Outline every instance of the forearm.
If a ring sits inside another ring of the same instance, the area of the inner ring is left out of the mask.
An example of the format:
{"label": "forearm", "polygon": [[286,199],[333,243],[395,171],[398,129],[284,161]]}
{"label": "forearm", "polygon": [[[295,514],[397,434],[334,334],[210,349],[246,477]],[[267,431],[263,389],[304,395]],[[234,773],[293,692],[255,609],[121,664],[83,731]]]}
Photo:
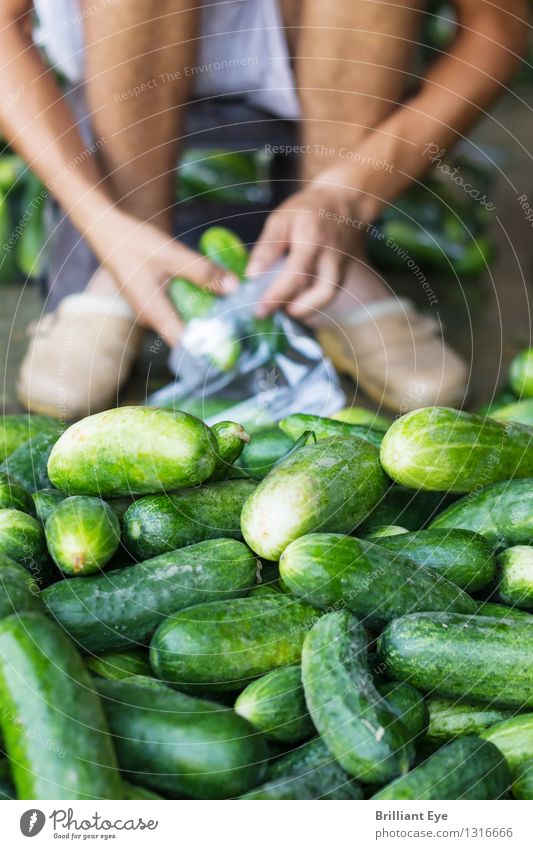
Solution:
{"label": "forearm", "polygon": [[[383,207],[408,185],[423,174],[430,165],[428,150],[449,149],[478,119],[503,88],[516,67],[525,44],[527,8],[520,0],[509,3],[513,13],[494,9],[485,16],[484,3],[466,3],[460,19],[459,32],[452,50],[435,63],[425,79],[418,93],[397,109],[374,130],[368,133],[357,148],[357,163],[347,168],[333,168],[321,173],[316,182],[324,184],[342,184],[351,188],[359,194],[358,207],[362,218],[369,221],[374,219]],[[470,10],[470,6],[477,6],[476,13]]]}
{"label": "forearm", "polygon": [[102,180],[102,175],[94,157],[84,144],[72,114],[66,104],[52,72],[47,69],[32,41],[30,31],[21,18],[8,18],[4,11],[0,17],[0,53],[3,65],[0,74],[0,101],[11,92],[18,91],[16,104],[0,116],[0,130],[12,147],[17,150],[39,176],[77,227],[83,232],[99,254],[104,250],[99,234],[104,230],[103,221],[107,220],[107,227],[117,213]]}

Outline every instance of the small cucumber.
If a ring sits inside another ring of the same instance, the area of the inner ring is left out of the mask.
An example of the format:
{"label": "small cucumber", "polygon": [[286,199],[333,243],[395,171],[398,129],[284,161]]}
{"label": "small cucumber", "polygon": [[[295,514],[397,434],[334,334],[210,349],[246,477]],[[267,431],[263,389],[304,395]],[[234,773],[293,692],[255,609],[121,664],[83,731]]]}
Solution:
{"label": "small cucumber", "polygon": [[497,595],[499,599],[505,604],[533,611],[533,546],[522,545],[510,547],[500,554],[498,558],[499,576]]}
{"label": "small cucumber", "polygon": [[293,594],[321,609],[342,605],[365,619],[369,626],[380,628],[389,621],[410,612],[430,610],[454,611],[458,613],[474,613],[477,605],[464,591],[444,578],[435,570],[416,565],[410,560],[375,543],[339,534],[308,534],[290,544],[282,554],[280,561],[280,574],[284,583]]}
{"label": "small cucumber", "polygon": [[32,516],[24,512],[13,509],[0,509],[0,551],[27,569],[40,584],[50,577],[51,572],[47,564],[48,556],[42,525]]}
{"label": "small cucumber", "polygon": [[174,306],[184,322],[188,322],[196,318],[202,318],[206,316],[213,310],[217,303],[218,299],[215,294],[202,288],[186,278],[178,277],[173,277],[169,283],[168,288],[168,295]]}
{"label": "small cucumber", "polygon": [[366,425],[356,425],[310,414],[292,414],[278,422],[280,429],[293,439],[299,439],[305,431],[313,431],[317,440],[327,439],[337,436],[354,436],[365,440],[379,448],[383,439],[383,431]]}
{"label": "small cucumber", "polygon": [[162,555],[139,564],[75,582],[63,580],[55,583],[43,592],[43,600],[49,611],[76,643],[91,652],[133,648],[136,644],[145,645],[160,622],[167,616],[182,608],[213,599],[229,599],[243,594],[256,583],[257,560],[242,543],[234,540],[219,539],[204,542]]}
{"label": "small cucumber", "polygon": [[211,226],[202,233],[198,243],[199,250],[213,262],[225,269],[232,272],[241,279],[244,277],[248,260],[248,252],[243,242],[234,232],[227,228],[219,226]]}
{"label": "small cucumber", "polygon": [[152,667],[159,678],[178,684],[182,688],[208,688],[212,691],[239,690],[252,680],[276,668],[294,663],[299,660],[306,631],[311,627],[317,616],[315,609],[282,595],[265,596],[199,604],[181,611],[162,622],[152,638],[150,656]]}
{"label": "small cucumber", "polygon": [[533,758],[525,761],[516,769],[512,784],[512,794],[515,799],[522,800],[529,800],[533,799]]}
{"label": "small cucumber", "polygon": [[435,697],[428,700],[427,705],[429,713],[429,724],[427,732],[428,739],[441,743],[464,735],[478,735],[484,730],[512,716],[513,710],[491,706],[475,705],[453,700]]}
{"label": "small cucumber", "polygon": [[130,774],[135,782],[172,796],[185,796],[197,799],[217,799],[238,796],[260,783],[265,775],[266,746],[262,737],[230,709],[206,700],[196,698],[165,688],[156,689],[124,681],[101,681],[97,684],[114,738],[120,768]]}
{"label": "small cucumber", "polygon": [[533,713],[526,713],[504,720],[481,732],[480,737],[494,744],[504,756],[509,766],[513,777],[524,762],[533,758]]}
{"label": "small cucumber", "polygon": [[385,628],[378,640],[380,659],[387,664],[387,674],[399,680],[406,680],[424,692],[505,707],[524,709],[533,706],[533,629],[526,621],[473,616],[464,616],[454,613],[415,613],[395,620]]}
{"label": "small cucumber", "polygon": [[296,743],[311,737],[315,732],[314,726],[307,710],[301,676],[301,669],[298,665],[273,670],[260,678],[250,683],[238,697],[235,703],[235,711],[249,722],[255,728],[273,739],[281,742]]}
{"label": "small cucumber", "polygon": [[66,496],[62,493],[52,488],[46,488],[44,489],[35,491],[31,496],[34,504],[34,511],[38,519],[44,524],[52,511]]}
{"label": "small cucumber", "polygon": [[347,611],[338,611],[324,615],[306,635],[302,652],[302,678],[307,705],[314,724],[328,748],[346,771],[363,782],[370,783],[384,782],[407,771],[414,757],[414,749],[409,740],[410,736],[397,714],[380,695],[373,685],[367,663],[367,638],[361,623]]}
{"label": "small cucumber", "polygon": [[240,465],[254,479],[261,480],[269,473],[277,462],[288,453],[294,444],[294,440],[286,435],[278,426],[274,425],[261,428],[253,433],[249,444],[245,446],[240,459]]}
{"label": "small cucumber", "polygon": [[373,796],[372,800],[442,800],[449,799],[470,800],[499,799],[506,794],[510,779],[509,770],[504,759],[496,747],[475,736],[469,736],[455,740],[438,751],[406,775],[397,779]]}
{"label": "small cucumber", "polygon": [[87,668],[101,677],[111,680],[120,680],[140,675],[145,676],[151,676],[151,668],[149,662],[148,651],[141,649],[131,649],[121,652],[108,652],[103,654],[90,656],[85,660]]}
{"label": "small cucumber", "polygon": [[73,495],[96,495],[100,497],[152,493],[200,484],[214,473],[217,463],[217,442],[210,429],[200,420],[179,411],[145,407],[120,407],[87,417],[69,427],[54,446],[48,462],[48,472],[54,487]]}
{"label": "small cucumber", "polygon": [[466,412],[443,407],[427,407],[410,412],[396,420],[386,432],[381,448],[381,461],[384,469],[395,482],[414,489],[468,493],[474,491],[477,487],[512,478],[525,478],[533,476],[533,429],[513,423],[504,424]]}
{"label": "small cucumber", "polygon": [[80,496],[74,496],[62,500],[55,508],[46,520],[45,533],[48,549],[55,563],[67,575],[85,575],[97,572],[104,567],[117,550],[120,540],[120,527],[117,517],[107,504],[99,498]]}
{"label": "small cucumber", "polygon": [[40,613],[22,613],[5,618],[0,623],[0,725],[5,741],[6,751],[11,760],[13,778],[18,798],[32,800],[61,799],[121,799],[121,781],[101,704],[92,690],[90,679],[81,659],[71,642],[50,620]]}
{"label": "small cucumber", "polygon": [[47,465],[50,454],[59,437],[60,432],[56,427],[56,432],[50,433],[39,433],[15,450],[0,466],[0,471],[4,472],[13,480],[17,482],[31,493],[44,488],[50,487],[50,482],[47,471]]}
{"label": "small cucumber", "polygon": [[512,546],[533,542],[533,479],[502,481],[483,488],[455,502],[438,515],[431,523],[430,528],[464,528],[482,534],[492,546],[506,548]]}
{"label": "small cucumber", "polygon": [[33,414],[10,415],[0,416],[0,461],[4,461],[8,457],[18,448],[41,433],[55,434],[58,429],[58,421],[50,417]]}
{"label": "small cucumber", "polygon": [[244,500],[255,490],[255,483],[247,480],[233,480],[205,484],[198,488],[186,489],[174,494],[147,496],[136,501],[128,509],[123,519],[124,541],[127,549],[138,558],[143,559],[205,540],[227,537],[241,539],[240,518]]}
{"label": "small cucumber", "polygon": [[418,565],[433,569],[453,583],[470,592],[475,591],[490,584],[496,576],[496,563],[491,546],[482,536],[471,531],[459,529],[434,529],[379,538],[379,544],[391,552],[406,556]]}
{"label": "small cucumber", "polygon": [[300,448],[278,464],[258,486],[244,504],[241,521],[244,539],[259,555],[271,560],[277,560],[287,545],[302,535],[320,530],[334,532],[347,533],[360,524],[385,493],[387,486],[386,478],[381,468],[377,449],[364,440],[354,437],[339,437]]}
{"label": "small cucumber", "polygon": [[31,496],[22,486],[14,481],[10,480],[6,474],[0,472],[0,509],[6,509],[10,508],[19,510],[27,513],[31,515],[35,515],[35,507]]}
{"label": "small cucumber", "polygon": [[24,568],[3,555],[0,555],[0,619],[12,614],[28,611],[42,611],[42,603],[39,597],[39,589],[37,584]]}

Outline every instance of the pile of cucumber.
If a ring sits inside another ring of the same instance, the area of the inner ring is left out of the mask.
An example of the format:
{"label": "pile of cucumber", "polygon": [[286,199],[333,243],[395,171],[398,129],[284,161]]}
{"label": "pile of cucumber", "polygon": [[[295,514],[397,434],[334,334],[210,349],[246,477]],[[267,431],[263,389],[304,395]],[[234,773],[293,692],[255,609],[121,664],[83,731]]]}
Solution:
{"label": "pile of cucumber", "polygon": [[[210,427],[189,412],[147,407],[122,407],[89,416],[65,429],[43,415],[4,416],[0,425],[0,797],[24,799],[466,799],[533,798],[533,430],[525,423],[438,407],[420,409],[392,421],[355,407],[329,419],[297,413],[251,435],[238,423],[226,421]],[[533,396],[533,355],[527,351],[514,361],[510,381],[522,398]]]}

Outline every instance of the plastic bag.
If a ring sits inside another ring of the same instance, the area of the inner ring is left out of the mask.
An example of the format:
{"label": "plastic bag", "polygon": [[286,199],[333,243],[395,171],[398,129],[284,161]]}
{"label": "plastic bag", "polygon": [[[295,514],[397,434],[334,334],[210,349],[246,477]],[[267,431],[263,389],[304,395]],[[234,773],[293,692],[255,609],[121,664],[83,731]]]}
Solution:
{"label": "plastic bag", "polygon": [[[194,411],[210,424],[227,419],[234,420],[254,428],[270,424],[294,412],[300,412],[328,416],[342,408],[346,400],[332,364],[325,357],[319,344],[306,329],[282,312],[276,312],[271,319],[263,320],[254,318],[254,309],[264,292],[281,269],[279,264],[267,272],[243,283],[234,295],[220,299],[212,313],[189,322],[179,344],[172,350],[168,365],[178,379],[149,397],[147,404]],[[221,363],[227,363],[226,371],[221,369]]]}

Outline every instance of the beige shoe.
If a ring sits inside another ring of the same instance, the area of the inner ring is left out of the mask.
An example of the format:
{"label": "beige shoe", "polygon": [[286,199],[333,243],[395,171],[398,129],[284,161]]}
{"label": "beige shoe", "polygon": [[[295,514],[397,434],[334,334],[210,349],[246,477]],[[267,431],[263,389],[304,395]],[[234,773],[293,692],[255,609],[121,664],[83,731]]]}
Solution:
{"label": "beige shoe", "polygon": [[29,332],[33,337],[19,372],[17,390],[19,401],[29,411],[51,415],[63,420],[77,419],[115,405],[118,390],[128,376],[142,337],[142,330],[135,325],[133,314],[127,302],[118,296],[111,297],[90,293],[70,295],[62,301],[55,312],[44,316]]}
{"label": "beige shoe", "polygon": [[317,336],[326,354],[332,361],[338,371],[350,374],[374,401],[395,412],[403,413],[416,408],[437,404],[447,406],[459,406],[465,397],[469,373],[466,364],[442,339],[439,326],[435,321],[418,313],[410,300],[388,298],[373,302],[336,322],[334,320],[317,328]]}

